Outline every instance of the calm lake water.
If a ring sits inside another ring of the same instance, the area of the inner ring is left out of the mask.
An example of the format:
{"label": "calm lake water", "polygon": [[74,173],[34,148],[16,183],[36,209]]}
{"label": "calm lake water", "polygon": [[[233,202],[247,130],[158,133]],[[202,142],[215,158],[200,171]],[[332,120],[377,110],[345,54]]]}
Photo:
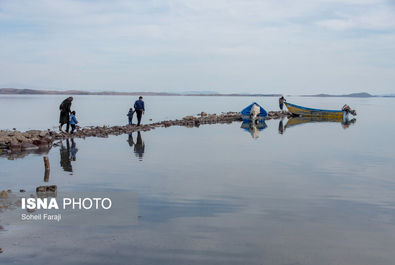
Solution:
{"label": "calm lake water", "polygon": [[[4,250],[0,255],[0,264],[43,264],[56,260],[56,264],[267,264],[284,265],[315,264],[381,265],[394,264],[395,226],[395,153],[394,149],[395,117],[392,109],[395,99],[375,98],[363,99],[290,97],[287,101],[306,106],[339,109],[345,102],[357,110],[356,122],[348,126],[335,122],[294,123],[287,120],[270,120],[255,140],[238,122],[227,125],[207,125],[196,128],[170,127],[137,134],[64,141],[62,146],[52,148],[48,154],[51,164],[50,180],[44,183],[43,154],[28,155],[21,159],[9,160],[5,157],[0,158],[1,189],[24,190],[31,193],[40,185],[57,185],[59,191],[124,191],[138,193],[138,222],[129,226],[43,226],[2,223],[0,214],[0,247]],[[143,118],[155,120],[172,119],[201,112],[239,111],[254,100],[269,110],[277,110],[277,98],[193,97],[146,97],[147,115]],[[65,97],[49,96],[0,96],[0,114],[1,128],[50,128],[57,124],[59,103]],[[124,124],[128,107],[134,99],[130,97],[77,96],[73,105],[83,125]]]}

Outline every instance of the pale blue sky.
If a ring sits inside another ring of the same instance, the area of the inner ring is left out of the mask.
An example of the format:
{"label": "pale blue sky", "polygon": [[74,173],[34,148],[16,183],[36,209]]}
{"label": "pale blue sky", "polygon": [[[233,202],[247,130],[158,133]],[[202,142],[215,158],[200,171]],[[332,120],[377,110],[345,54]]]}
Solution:
{"label": "pale blue sky", "polygon": [[199,91],[303,94],[310,93],[347,93],[365,91],[376,94],[395,93],[395,2],[382,0],[184,0],[116,0],[112,1],[16,0],[0,0],[0,87],[11,87],[45,89],[60,89],[136,91],[166,91],[170,92]]}

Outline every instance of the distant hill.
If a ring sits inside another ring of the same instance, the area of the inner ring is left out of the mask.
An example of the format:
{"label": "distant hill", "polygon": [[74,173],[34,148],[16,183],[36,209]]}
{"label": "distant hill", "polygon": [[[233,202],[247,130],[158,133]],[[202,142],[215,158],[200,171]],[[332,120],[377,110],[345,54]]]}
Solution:
{"label": "distant hill", "polygon": [[154,92],[117,92],[113,91],[93,92],[74,90],[56,91],[58,90],[38,90],[28,89],[6,88],[0,88],[0,94],[29,95],[135,95],[150,96],[148,95],[155,96],[153,95],[162,96],[237,96],[272,97],[270,96],[276,97],[281,95],[279,94],[249,94],[237,93],[221,94],[216,92],[202,91],[192,91],[187,94],[181,93]]}
{"label": "distant hill", "polygon": [[[258,93],[254,94],[240,93],[222,93],[206,91],[194,91],[178,93],[158,92],[122,92],[110,91],[94,92],[75,90],[67,90],[63,91],[59,90],[39,90],[29,89],[7,88],[0,88],[0,94],[25,95],[129,95],[136,96],[140,95],[145,96],[221,96],[258,97],[280,97],[282,94],[264,94]],[[364,92],[356,93],[338,95],[325,94],[305,95],[300,95],[303,97],[356,97],[360,98],[381,97],[395,97],[395,94],[377,95],[372,95],[368,93]]]}
{"label": "distant hill", "polygon": [[378,97],[365,92],[361,92],[359,93],[355,93],[339,95],[324,94],[308,95],[304,95],[302,96],[309,97],[356,97],[361,98]]}
{"label": "distant hill", "polygon": [[96,92],[92,92],[76,90],[67,90],[63,91],[49,90],[38,90],[28,89],[6,88],[0,88],[0,94],[10,94],[25,95],[23,94],[30,95],[165,95],[169,96],[174,95],[178,95],[174,93],[149,92],[116,92],[110,91]]}
{"label": "distant hill", "polygon": [[187,95],[208,95],[219,94],[218,92],[212,91],[185,91],[187,92],[183,92],[180,94]]}
{"label": "distant hill", "polygon": [[51,92],[49,91],[40,90],[24,89],[6,88],[5,88],[1,88],[0,90],[0,94],[45,94]]}

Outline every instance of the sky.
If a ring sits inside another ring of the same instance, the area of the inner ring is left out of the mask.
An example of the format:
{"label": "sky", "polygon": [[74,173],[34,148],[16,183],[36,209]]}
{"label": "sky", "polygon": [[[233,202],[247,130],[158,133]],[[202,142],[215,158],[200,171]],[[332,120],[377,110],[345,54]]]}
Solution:
{"label": "sky", "polygon": [[308,94],[325,93],[340,94],[365,91],[374,94],[395,93],[395,0],[180,0],[0,0],[0,87],[43,89],[70,89],[96,91],[142,91],[165,92],[212,91],[223,93],[263,93]]}

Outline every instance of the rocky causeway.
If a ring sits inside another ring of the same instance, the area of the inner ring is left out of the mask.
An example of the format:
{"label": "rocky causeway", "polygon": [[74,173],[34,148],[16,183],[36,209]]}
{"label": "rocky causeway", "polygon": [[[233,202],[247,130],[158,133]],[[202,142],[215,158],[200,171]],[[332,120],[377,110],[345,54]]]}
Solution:
{"label": "rocky causeway", "polygon": [[[31,152],[38,153],[46,153],[54,145],[58,145],[57,141],[73,138],[100,137],[105,138],[111,135],[118,135],[141,131],[147,131],[161,127],[181,126],[188,127],[199,127],[200,125],[215,124],[222,124],[231,123],[237,121],[242,121],[243,116],[238,112],[229,112],[218,114],[209,114],[202,112],[195,116],[186,116],[181,119],[169,120],[142,125],[104,126],[91,126],[80,128],[73,134],[51,130],[32,130],[21,132],[15,129],[11,130],[0,130],[0,154],[23,153]],[[273,111],[269,111],[266,120],[274,119],[278,119],[291,116],[290,112]]]}

